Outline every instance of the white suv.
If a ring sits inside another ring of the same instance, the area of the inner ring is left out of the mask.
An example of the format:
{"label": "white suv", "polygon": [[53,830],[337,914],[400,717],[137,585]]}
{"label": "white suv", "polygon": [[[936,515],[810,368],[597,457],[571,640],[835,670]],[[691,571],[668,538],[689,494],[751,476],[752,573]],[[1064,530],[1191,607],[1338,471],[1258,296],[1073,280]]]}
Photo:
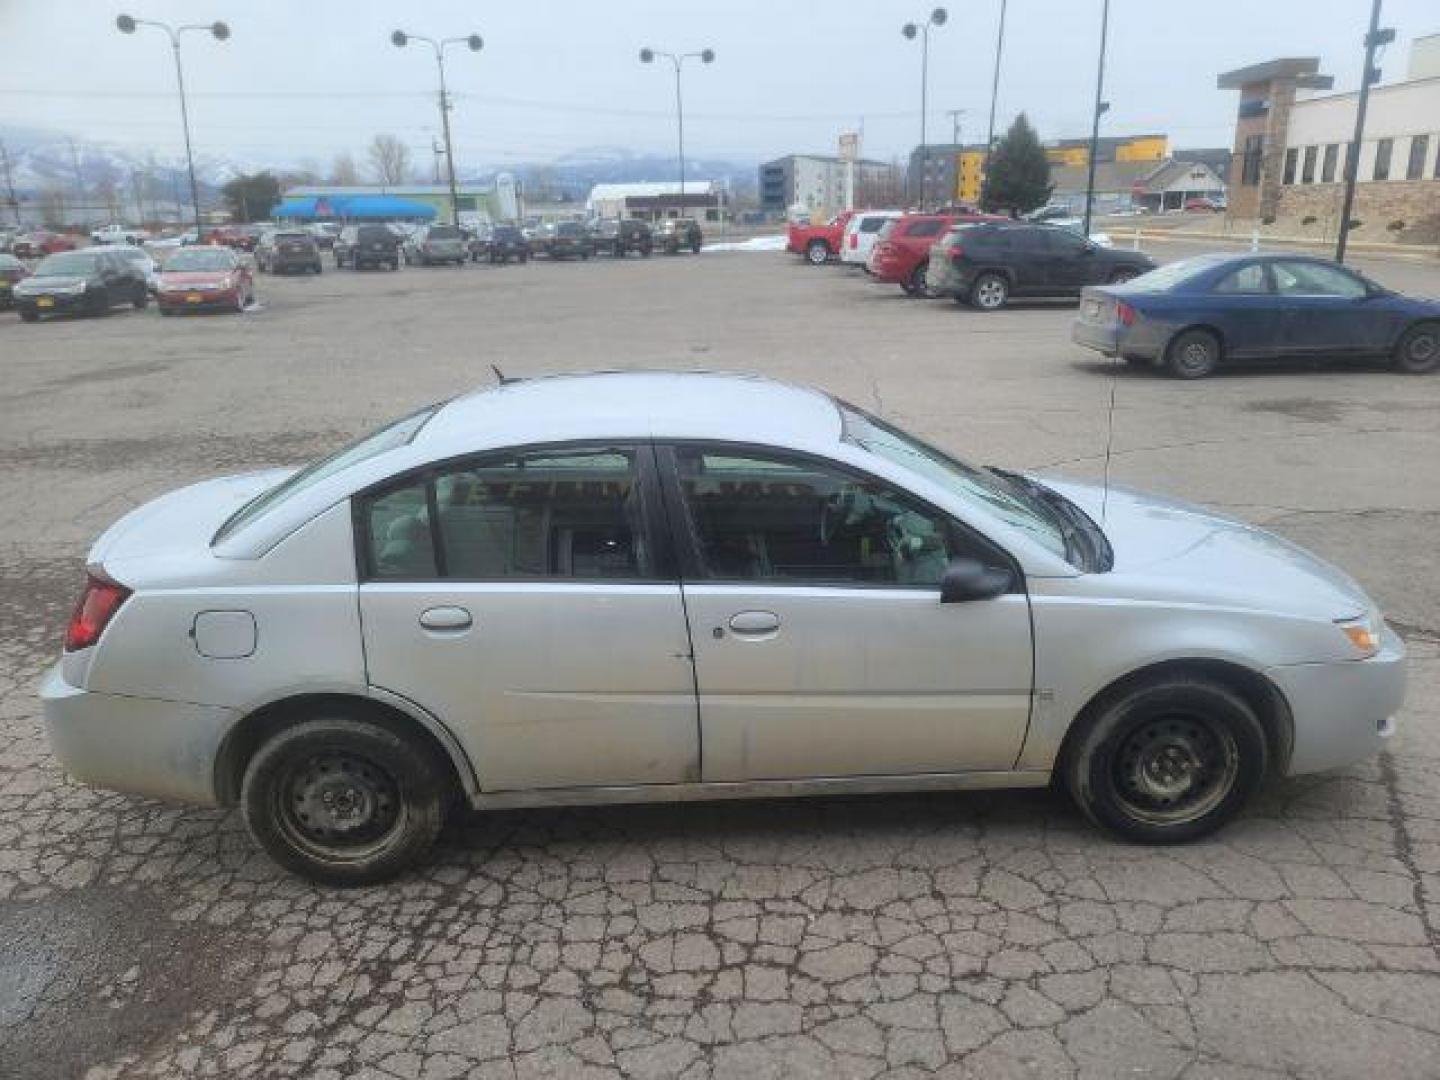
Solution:
{"label": "white suv", "polygon": [[840,256],[842,263],[865,267],[870,253],[881,230],[887,222],[901,216],[903,212],[896,210],[873,210],[856,213],[847,224],[842,239]]}

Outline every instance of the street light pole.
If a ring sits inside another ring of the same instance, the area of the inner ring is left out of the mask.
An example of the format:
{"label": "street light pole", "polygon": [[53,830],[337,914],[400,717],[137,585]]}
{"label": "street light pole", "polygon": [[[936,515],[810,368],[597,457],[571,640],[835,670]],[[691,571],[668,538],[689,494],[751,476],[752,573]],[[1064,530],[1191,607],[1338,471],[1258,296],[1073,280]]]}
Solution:
{"label": "street light pole", "polygon": [[438,40],[420,35],[411,34],[401,30],[395,30],[391,36],[391,43],[398,48],[405,48],[410,41],[419,41],[430,45],[434,50],[437,63],[440,107],[447,168],[452,224],[458,228],[460,224],[458,204],[458,189],[453,156],[453,148],[449,118],[450,107],[444,61],[444,50],[448,45],[464,43],[473,53],[483,49],[483,39],[477,34]]}
{"label": "street light pole", "polygon": [[1088,239],[1090,235],[1099,128],[1101,116],[1110,106],[1102,100],[1110,0],[1103,0],[1101,34],[1094,109],[1088,157],[1087,183],[1082,235]]}
{"label": "street light pole", "polygon": [[1348,148],[1344,175],[1345,187],[1338,233],[1335,260],[1342,264],[1345,256],[1358,171],[1358,164],[1363,137],[1370,87],[1379,80],[1380,74],[1374,66],[1375,53],[1378,47],[1394,41],[1395,33],[1393,29],[1380,30],[1379,23],[1382,0],[1373,0],[1369,27],[1364,42],[1366,48],[1364,68],[1357,104],[1356,121],[1352,140]]}
{"label": "street light pole", "polygon": [[714,51],[708,48],[695,52],[676,54],[647,47],[640,49],[639,57],[642,63],[653,63],[657,57],[670,60],[674,69],[677,116],[679,185],[679,196],[680,208],[683,215],[685,195],[685,165],[682,79],[681,74],[685,59],[697,58],[704,64],[714,63],[715,55]]}
{"label": "street light pole", "polygon": [[984,166],[988,168],[989,157],[995,143],[995,120],[1004,36],[1007,4],[1007,0],[1001,0],[999,25],[997,33],[988,129]]}
{"label": "street light pole", "polygon": [[230,36],[230,29],[226,23],[218,20],[210,24],[188,24],[174,27],[162,22],[136,18],[122,13],[116,19],[116,28],[123,33],[133,34],[139,26],[150,26],[164,31],[170,40],[175,64],[190,188],[196,232],[196,243],[200,242],[203,232],[201,210],[192,147],[186,94],[180,46],[180,35],[188,31],[203,31],[209,33],[218,41],[225,42]]}
{"label": "street light pole", "polygon": [[923,24],[907,23],[902,28],[902,35],[911,40],[919,33],[922,42],[920,163],[919,206],[923,212],[926,202],[926,187],[928,167],[927,118],[928,104],[928,44],[930,28],[944,25],[948,17],[947,9],[937,6]]}

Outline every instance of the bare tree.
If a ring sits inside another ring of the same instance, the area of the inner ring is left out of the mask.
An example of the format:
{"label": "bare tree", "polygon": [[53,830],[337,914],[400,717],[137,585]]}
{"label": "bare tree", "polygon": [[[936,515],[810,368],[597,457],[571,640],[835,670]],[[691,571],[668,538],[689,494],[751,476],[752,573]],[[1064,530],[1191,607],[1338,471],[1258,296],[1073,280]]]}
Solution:
{"label": "bare tree", "polygon": [[352,154],[347,151],[336,155],[331,166],[329,178],[329,183],[341,186],[351,186],[359,184],[359,172]]}
{"label": "bare tree", "polygon": [[411,153],[409,147],[394,135],[382,133],[375,136],[368,150],[369,163],[380,184],[387,185],[398,185],[406,183],[410,179],[411,167]]}

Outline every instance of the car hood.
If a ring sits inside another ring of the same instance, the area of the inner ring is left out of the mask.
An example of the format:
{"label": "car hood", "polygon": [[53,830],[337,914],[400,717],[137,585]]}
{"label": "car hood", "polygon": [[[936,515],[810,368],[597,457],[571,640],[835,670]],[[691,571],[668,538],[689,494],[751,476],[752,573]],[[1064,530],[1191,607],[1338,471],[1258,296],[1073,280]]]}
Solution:
{"label": "car hood", "polygon": [[1102,528],[1113,547],[1115,574],[1148,580],[1173,596],[1198,602],[1215,602],[1330,620],[1361,616],[1374,609],[1374,603],[1348,574],[1273,533],[1211,512],[1191,504],[1112,485],[1107,496],[1100,485],[1043,477],[1033,478],[1070,499],[1094,519]]}
{"label": "car hood", "polygon": [[227,283],[231,276],[231,272],[213,271],[180,271],[166,272],[162,271],[159,275],[159,285],[179,288],[204,285],[222,285]]}
{"label": "car hood", "polygon": [[217,530],[239,508],[292,473],[292,469],[273,469],[209,480],[171,491],[132,510],[106,530],[91,548],[86,562],[92,567],[102,568],[126,584],[134,584],[133,570],[152,560],[163,559],[181,553],[205,552]]}

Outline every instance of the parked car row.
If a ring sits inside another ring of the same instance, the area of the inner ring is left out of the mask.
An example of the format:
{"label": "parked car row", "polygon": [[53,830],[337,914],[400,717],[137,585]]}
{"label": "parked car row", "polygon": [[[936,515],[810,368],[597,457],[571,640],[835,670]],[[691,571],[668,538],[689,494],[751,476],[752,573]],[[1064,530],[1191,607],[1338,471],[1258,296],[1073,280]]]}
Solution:
{"label": "parked car row", "polygon": [[47,255],[30,272],[14,256],[0,256],[0,307],[14,307],[24,322],[37,322],[44,316],[63,314],[104,315],[118,305],[146,309],[153,295],[163,316],[183,311],[214,309],[241,311],[255,300],[253,276],[247,262],[229,247],[206,245],[179,249],[159,268],[142,248],[113,245],[99,245],[81,250],[65,251]]}
{"label": "parked car row", "polygon": [[1162,370],[1180,379],[1202,378],[1228,362],[1291,358],[1386,361],[1397,371],[1416,374],[1440,371],[1440,301],[1403,296],[1332,260],[1297,254],[1212,254],[1160,266],[1144,252],[1109,247],[1067,225],[1058,207],[1047,207],[1023,221],[966,212],[918,213],[867,211],[844,215],[823,227],[792,227],[788,248],[815,263],[829,260],[812,255],[839,225],[841,262],[860,263],[876,282],[899,285],[909,296],[950,298],[984,312],[999,310],[1016,297],[1076,298],[1081,302],[1071,335],[1076,343],[1138,367]]}

